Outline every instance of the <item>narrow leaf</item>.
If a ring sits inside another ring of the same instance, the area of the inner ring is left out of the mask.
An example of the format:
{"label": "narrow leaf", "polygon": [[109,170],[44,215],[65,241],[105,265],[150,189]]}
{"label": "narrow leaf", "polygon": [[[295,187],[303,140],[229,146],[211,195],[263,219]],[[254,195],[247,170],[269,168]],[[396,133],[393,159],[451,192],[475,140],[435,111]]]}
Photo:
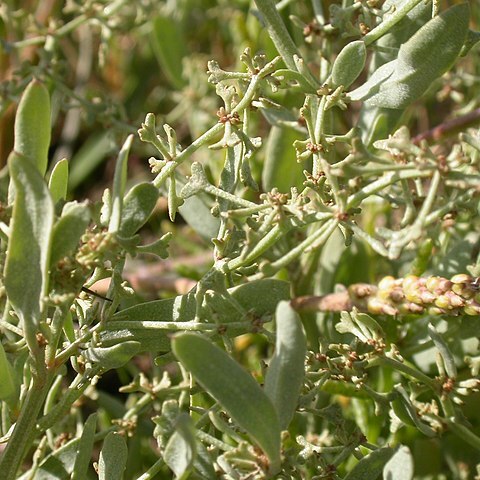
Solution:
{"label": "narrow leaf", "polygon": [[265,391],[272,401],[278,415],[281,429],[286,429],[293,417],[297,404],[304,378],[304,363],[306,351],[306,339],[299,316],[291,307],[289,302],[283,301],[278,304],[276,311],[276,339],[275,352],[268,368],[265,380]]}
{"label": "narrow leaf", "polygon": [[79,186],[101,163],[112,151],[113,145],[110,132],[107,130],[90,136],[82,145],[71,159],[71,170],[69,176],[69,187],[72,191]]}
{"label": "narrow leaf", "polygon": [[105,438],[102,449],[100,453],[98,468],[99,480],[121,480],[126,466],[127,458],[127,446],[124,437],[115,432],[111,432]]}
{"label": "narrow leaf", "polygon": [[277,414],[271,401],[252,376],[237,363],[224,351],[204,337],[191,333],[182,333],[172,340],[173,352],[180,361],[193,375],[200,385],[221,405],[237,424],[247,432],[250,436],[263,450],[270,460],[272,473],[278,471],[280,460],[280,428]]}
{"label": "narrow leaf", "polygon": [[81,437],[80,437],[77,449],[77,453],[71,478],[71,480],[84,480],[87,476],[87,472],[91,461],[91,457],[94,443],[94,439],[96,428],[97,418],[97,414],[95,412],[89,416],[84,425]]}
{"label": "narrow leaf", "polygon": [[182,76],[182,60],[186,55],[188,50],[183,40],[185,38],[182,31],[181,25],[176,19],[169,16],[158,15],[153,21],[153,27],[151,36],[153,49],[158,62],[167,78],[176,89],[181,89],[186,83]]}
{"label": "narrow leaf", "polygon": [[14,130],[15,134],[14,145],[14,151],[22,155],[34,165],[35,165],[42,176],[45,174],[48,160],[48,151],[50,143],[51,129],[50,97],[47,89],[44,84],[35,79],[29,83],[22,96],[16,113]]}
{"label": "narrow leaf", "polygon": [[68,183],[68,171],[69,173],[68,163],[67,159],[62,159],[57,163],[53,169],[49,179],[49,189],[53,200],[55,204],[60,200],[64,200],[66,199]]}
{"label": "narrow leaf", "polygon": [[113,184],[111,202],[111,213],[109,225],[109,232],[117,232],[120,228],[123,204],[123,199],[126,185],[127,169],[128,157],[131,145],[133,141],[133,135],[129,135],[123,145],[119,153],[117,160],[114,177]]}
{"label": "narrow leaf", "polygon": [[41,303],[47,292],[49,257],[54,213],[54,206],[47,186],[38,170],[31,167],[31,163],[24,157],[15,153],[10,159],[9,164],[10,173],[16,190],[15,203],[14,201],[10,236],[5,269],[5,286],[9,300],[21,320],[23,327],[29,335],[34,334],[40,321]]}
{"label": "narrow leaf", "polygon": [[16,390],[16,386],[14,376],[14,371],[7,358],[5,352],[4,348],[2,343],[0,341],[0,400],[7,401],[12,398]]}
{"label": "narrow leaf", "polygon": [[301,187],[305,178],[303,173],[304,165],[299,164],[295,159],[295,151],[292,145],[297,140],[301,140],[303,134],[291,128],[274,126],[270,131],[268,138],[266,150],[265,164],[262,173],[262,182],[264,191],[268,191],[275,187],[282,192],[286,192],[290,190],[291,186]]}

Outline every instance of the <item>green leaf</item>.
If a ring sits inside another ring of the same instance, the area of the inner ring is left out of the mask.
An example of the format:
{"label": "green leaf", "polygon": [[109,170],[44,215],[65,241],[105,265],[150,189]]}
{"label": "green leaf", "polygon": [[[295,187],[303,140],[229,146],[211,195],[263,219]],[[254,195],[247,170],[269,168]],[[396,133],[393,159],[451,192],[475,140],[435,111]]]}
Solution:
{"label": "green leaf", "polygon": [[133,135],[129,135],[123,145],[117,158],[112,190],[110,214],[108,232],[116,232],[119,230],[122,218],[123,200],[125,190],[127,174],[128,157],[131,145],[133,141]]}
{"label": "green leaf", "polygon": [[198,194],[183,200],[185,201],[178,209],[186,223],[205,239],[209,241],[217,236],[220,225],[220,220],[212,215],[210,209],[207,196],[202,194]]}
{"label": "green leaf", "polygon": [[36,166],[42,177],[45,174],[48,161],[48,150],[50,145],[51,127],[51,121],[50,98],[46,85],[35,79],[29,83],[22,96],[16,113],[14,130],[15,134],[14,143],[14,151],[23,156]]}
{"label": "green leaf", "polygon": [[414,477],[414,468],[412,456],[408,447],[400,445],[394,454],[386,464],[383,470],[383,480],[412,480]]}
{"label": "green leaf", "polygon": [[79,438],[75,438],[48,455],[44,459],[34,474],[34,477],[26,476],[25,480],[29,478],[35,478],[35,480],[70,480],[75,464],[79,442]]}
{"label": "green leaf", "polygon": [[100,365],[103,371],[119,368],[126,364],[127,362],[141,350],[141,343],[137,341],[127,341],[110,347],[91,347],[86,350],[83,355],[87,361]]}
{"label": "green leaf", "polygon": [[182,59],[187,55],[188,49],[184,41],[184,36],[181,25],[176,19],[171,16],[165,16],[159,15],[152,21],[153,27],[151,37],[153,50],[163,72],[174,87],[180,90],[185,86],[186,82],[182,76]]}
{"label": "green leaf", "polygon": [[73,190],[83,183],[87,178],[113,150],[113,143],[109,130],[92,135],[86,140],[72,158],[70,163],[71,169],[69,177],[69,189]]}
{"label": "green leaf", "polygon": [[183,333],[174,337],[172,341],[173,352],[179,360],[192,374],[198,382],[226,411],[238,425],[246,431],[249,435],[262,449],[269,458],[271,473],[276,473],[280,465],[280,428],[277,414],[271,401],[252,376],[237,363],[224,351],[204,337],[193,333]]}
{"label": "green leaf", "polygon": [[[105,329],[99,334],[103,346],[110,346],[128,340],[140,341],[143,351],[158,352],[170,352],[170,340],[168,336],[169,332],[181,329],[181,322],[194,321],[197,303],[196,305],[195,293],[191,293],[173,298],[147,302],[125,309],[115,314],[110,322],[105,325]],[[247,311],[259,318],[273,314],[279,301],[290,299],[290,283],[274,279],[264,279],[245,284],[228,290],[229,293],[236,302]],[[169,330],[157,328],[154,323],[149,323],[154,321],[171,322],[179,322],[178,328]],[[230,321],[239,321],[240,313],[236,316],[230,315]],[[240,333],[238,330],[228,329],[227,333],[233,335]]]}
{"label": "green leaf", "polygon": [[64,205],[60,219],[55,224],[53,229],[52,240],[50,265],[53,267],[59,260],[74,252],[78,246],[81,237],[84,233],[90,221],[90,213],[87,204],[80,204],[76,202],[70,202]]}
{"label": "green leaf", "polygon": [[364,41],[357,40],[348,44],[341,50],[334,63],[332,69],[332,81],[335,86],[343,85],[346,90],[354,81],[355,81],[362,71],[365,65],[366,59],[366,49]]}
{"label": "green leaf", "polygon": [[269,191],[274,187],[278,188],[280,192],[288,192],[292,186],[302,187],[304,179],[303,171],[304,167],[296,161],[295,152],[293,145],[294,142],[304,137],[301,133],[290,128],[286,128],[274,126],[270,131],[267,143],[265,157],[265,164],[262,173],[262,183],[264,191]]}
{"label": "green leaf", "polygon": [[23,328],[30,339],[35,335],[40,321],[40,313],[42,309],[42,301],[47,293],[48,281],[48,273],[51,237],[54,215],[54,205],[45,181],[37,169],[33,168],[31,164],[25,157],[15,153],[9,160],[9,168],[16,192],[10,229],[10,234],[5,271],[5,286],[9,300],[21,320]]}
{"label": "green leaf", "polygon": [[84,425],[82,433],[78,443],[77,452],[73,469],[71,480],[83,480],[87,477],[87,473],[91,460],[97,421],[97,414],[94,413],[89,416]]}
{"label": "green leaf", "polygon": [[48,186],[52,196],[53,202],[56,204],[58,201],[66,199],[68,184],[68,171],[69,173],[68,163],[67,159],[62,159],[54,167],[50,176]]}
{"label": "green leaf", "polygon": [[276,341],[274,354],[267,371],[265,381],[265,391],[272,401],[278,416],[281,430],[286,430],[294,415],[304,378],[304,364],[306,352],[306,339],[300,318],[287,301],[283,301],[278,304],[276,311]]}
{"label": "green leaf", "polygon": [[119,235],[123,237],[130,237],[136,233],[147,221],[155,208],[159,195],[159,191],[153,184],[145,182],[135,185],[126,195],[123,201],[122,219],[120,227]]}
{"label": "green leaf", "polygon": [[420,97],[436,79],[448,71],[459,55],[464,44],[468,31],[470,11],[467,3],[461,3],[448,9],[432,19],[421,28],[405,43],[400,48],[397,59],[382,65],[370,78],[366,83],[349,94],[352,100],[365,100],[368,105],[389,108],[404,108]]}
{"label": "green leaf", "polygon": [[5,352],[4,348],[2,343],[0,341],[0,400],[7,401],[11,400],[14,395],[16,391],[16,384],[14,376],[14,372],[13,368],[7,358]]}
{"label": "green leaf", "polygon": [[183,412],[176,420],[175,430],[168,442],[165,448],[164,455],[165,462],[174,473],[176,479],[181,480],[187,479],[192,469],[196,454],[196,442],[193,425],[190,417]]}
{"label": "green leaf", "polygon": [[361,459],[343,480],[369,480],[376,479],[382,472],[385,465],[394,454],[394,450],[390,448],[382,448],[372,451],[370,454]]}
{"label": "green leaf", "polygon": [[119,434],[111,431],[105,438],[99,459],[98,468],[99,480],[121,480],[126,466],[127,456],[127,446],[124,437]]}

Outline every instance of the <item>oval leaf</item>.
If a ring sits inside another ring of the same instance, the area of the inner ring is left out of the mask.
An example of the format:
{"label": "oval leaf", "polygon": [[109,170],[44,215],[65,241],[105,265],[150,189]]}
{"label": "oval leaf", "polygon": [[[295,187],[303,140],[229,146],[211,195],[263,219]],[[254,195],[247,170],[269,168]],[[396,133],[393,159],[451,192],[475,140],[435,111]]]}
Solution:
{"label": "oval leaf", "polygon": [[246,371],[224,351],[207,339],[199,335],[191,333],[182,333],[172,340],[173,352],[180,361],[192,374],[198,382],[226,411],[239,426],[245,430],[262,449],[270,459],[272,471],[277,471],[280,463],[280,429],[277,414],[271,401],[251,375]]}
{"label": "oval leaf", "polygon": [[48,185],[55,205],[58,201],[66,199],[68,183],[68,171],[69,173],[68,163],[67,159],[62,159],[54,167],[50,176]]}
{"label": "oval leaf", "polygon": [[265,381],[265,391],[272,401],[277,412],[281,430],[286,429],[293,417],[304,378],[304,365],[306,350],[306,340],[300,318],[287,301],[283,301],[278,304],[276,311],[276,339],[275,352],[267,371]]}
{"label": "oval leaf", "polygon": [[120,228],[119,235],[123,237],[130,237],[136,233],[145,223],[149,218],[155,208],[159,194],[158,190],[152,183],[140,183],[131,188],[125,197],[123,203],[122,218]]}
{"label": "oval leaf", "polygon": [[343,85],[346,90],[354,81],[355,81],[362,71],[365,65],[366,59],[366,50],[365,43],[359,40],[347,44],[342,50],[337,57],[332,68],[332,80],[335,86]]}
{"label": "oval leaf", "polygon": [[105,437],[99,459],[98,470],[99,480],[121,480],[126,466],[127,458],[127,446],[124,437],[115,432],[111,432]]}
{"label": "oval leaf", "polygon": [[48,272],[51,237],[54,215],[54,206],[47,185],[37,169],[33,168],[30,162],[24,157],[14,153],[9,160],[9,168],[16,192],[10,229],[10,234],[5,271],[5,286],[10,302],[21,320],[24,328],[28,334],[34,334],[40,321],[41,303],[47,292]]}
{"label": "oval leaf", "polygon": [[87,204],[80,204],[76,202],[71,202],[64,205],[60,219],[56,223],[53,230],[50,265],[53,266],[61,259],[75,251],[79,244],[80,239],[87,227],[90,221],[90,212]]}
{"label": "oval leaf", "polygon": [[44,84],[35,79],[29,83],[22,96],[16,113],[14,130],[15,134],[14,143],[14,151],[22,155],[36,166],[42,176],[45,174],[47,166],[51,132],[51,122],[50,99],[49,93]]}

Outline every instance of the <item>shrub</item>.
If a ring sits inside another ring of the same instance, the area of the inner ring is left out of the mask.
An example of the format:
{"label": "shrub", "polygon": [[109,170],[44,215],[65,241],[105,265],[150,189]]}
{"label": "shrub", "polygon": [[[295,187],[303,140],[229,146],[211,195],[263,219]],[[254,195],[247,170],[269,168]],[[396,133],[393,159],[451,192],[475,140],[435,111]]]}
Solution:
{"label": "shrub", "polygon": [[[480,286],[478,211],[480,153],[477,46],[478,6],[455,2],[451,7],[419,0],[351,2],[272,2],[184,2],[173,3],[69,2],[63,11],[51,11],[49,27],[42,25],[42,11],[33,18],[9,4],[2,7],[3,59],[12,66],[3,86],[2,123],[13,131],[12,148],[1,179],[0,256],[2,260],[0,378],[2,454],[0,468],[4,479],[163,478],[341,478],[350,479],[478,478],[480,442],[478,400]],[[99,186],[98,167],[111,149],[111,138],[125,137],[115,163],[112,183],[99,199],[87,181]],[[155,286],[154,269],[187,280],[188,289],[163,279]],[[207,76],[198,69],[209,41],[219,56],[208,62]],[[20,97],[14,120],[9,105]],[[155,87],[158,66],[164,87]],[[145,116],[148,101],[159,109]],[[138,143],[132,126],[138,118]],[[98,47],[98,68],[91,63]]]}

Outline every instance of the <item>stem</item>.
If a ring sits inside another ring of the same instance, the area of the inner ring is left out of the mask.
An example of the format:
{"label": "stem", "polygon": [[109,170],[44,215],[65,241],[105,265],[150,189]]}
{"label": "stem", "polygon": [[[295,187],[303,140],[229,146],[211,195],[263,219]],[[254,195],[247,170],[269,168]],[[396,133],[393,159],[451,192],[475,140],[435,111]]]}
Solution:
{"label": "stem", "polygon": [[27,394],[18,419],[0,462],[0,468],[3,480],[13,480],[17,477],[17,473],[26,454],[33,442],[37,433],[35,426],[42,406],[49,390],[51,375],[45,381],[39,382],[35,375],[32,385]]}
{"label": "stem", "polygon": [[463,425],[458,423],[457,419],[453,418],[445,418],[446,421],[451,432],[462,439],[476,449],[480,451],[480,437],[474,434],[470,429]]}
{"label": "stem", "polygon": [[268,250],[271,246],[291,229],[291,225],[287,228],[284,226],[282,227],[278,224],[270,230],[245,257],[238,257],[229,261],[226,265],[227,271],[233,271],[240,267],[250,264],[254,260]]}
{"label": "stem", "polygon": [[294,55],[301,59],[301,56],[288,31],[280,15],[277,10],[273,0],[254,0],[264,20],[269,34],[278,52],[281,56],[285,64],[290,70],[297,71],[297,68],[294,61]]}
{"label": "stem", "polygon": [[420,171],[416,169],[409,171],[397,171],[386,175],[373,182],[354,194],[350,195],[347,201],[347,210],[359,206],[362,201],[368,197],[382,190],[386,187],[403,179],[420,178],[428,177],[432,175],[432,171]]}
{"label": "stem", "polygon": [[397,10],[390,16],[379,25],[364,36],[363,39],[364,40],[366,47],[380,38],[384,35],[395,25],[400,21],[418,4],[424,0],[408,0],[402,7]]}
{"label": "stem", "polygon": [[[133,321],[129,320],[123,321],[122,320],[113,322],[114,330],[130,329],[141,330],[160,330],[183,331],[204,331],[202,332],[216,331],[220,326],[216,323],[205,323],[194,321],[179,322],[157,321]],[[237,322],[230,322],[223,324],[229,328],[242,328],[251,326],[251,321],[239,321]]]}
{"label": "stem", "polygon": [[380,357],[377,357],[370,361],[369,362],[369,367],[375,366],[381,364],[391,366],[398,371],[408,376],[413,378],[426,385],[436,393],[438,393],[438,386],[436,382],[426,375],[412,367],[391,358],[384,356]]}
{"label": "stem", "polygon": [[207,193],[214,196],[225,200],[233,204],[246,208],[253,208],[257,207],[257,204],[244,199],[219,188],[213,185],[209,184],[203,187],[202,190]]}
{"label": "stem", "polygon": [[159,473],[162,468],[165,464],[165,463],[162,457],[160,457],[148,470],[139,477],[138,476],[137,480],[149,480],[154,478],[157,473]]}
{"label": "stem", "polygon": [[178,155],[176,156],[174,161],[169,162],[162,170],[152,182],[155,187],[160,187],[170,176],[177,166],[188,158],[197,150],[202,146],[210,141],[220,133],[224,127],[222,123],[218,123],[211,128],[194,141]]}
{"label": "stem", "polygon": [[332,219],[326,222],[322,225],[317,230],[280,259],[271,263],[270,267],[276,270],[280,269],[287,265],[314,245],[316,247],[324,244],[336,228],[338,224],[338,220]]}
{"label": "stem", "polygon": [[69,33],[78,27],[82,24],[89,20],[88,16],[84,14],[80,15],[61,27],[55,32],[49,35],[37,36],[13,43],[11,46],[17,49],[24,48],[30,46],[39,45],[43,43],[47,40],[48,36],[61,37]]}

